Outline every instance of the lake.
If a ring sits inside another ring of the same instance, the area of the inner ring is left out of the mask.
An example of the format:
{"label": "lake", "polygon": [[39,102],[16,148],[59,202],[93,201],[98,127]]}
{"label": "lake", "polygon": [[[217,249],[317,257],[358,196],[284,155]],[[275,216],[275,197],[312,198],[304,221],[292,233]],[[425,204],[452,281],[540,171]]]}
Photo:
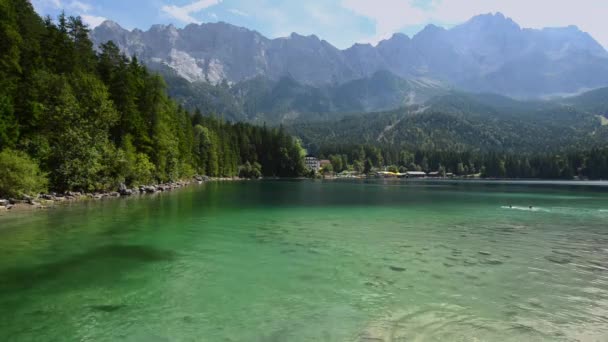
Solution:
{"label": "lake", "polygon": [[16,213],[0,218],[0,341],[450,341],[608,341],[608,183],[397,181],[276,181],[211,183],[148,197],[80,203],[36,213]]}

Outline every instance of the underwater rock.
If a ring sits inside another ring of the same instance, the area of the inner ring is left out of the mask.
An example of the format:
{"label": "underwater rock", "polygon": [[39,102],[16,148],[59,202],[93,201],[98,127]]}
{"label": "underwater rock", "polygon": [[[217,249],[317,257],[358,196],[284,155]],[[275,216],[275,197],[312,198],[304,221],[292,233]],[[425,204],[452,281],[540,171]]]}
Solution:
{"label": "underwater rock", "polygon": [[125,307],[125,305],[93,305],[95,306],[91,306],[90,308],[96,311],[100,311],[108,313],[111,313],[119,310]]}
{"label": "underwater rock", "polygon": [[532,307],[539,308],[543,308],[543,305],[541,301],[537,299],[532,299],[528,302]]}
{"label": "underwater rock", "polygon": [[469,260],[464,260],[463,263],[465,266],[472,266],[477,265],[477,262]]}
{"label": "underwater rock", "polygon": [[549,256],[545,256],[545,259],[551,262],[558,264],[567,264],[571,262],[571,259],[567,257],[551,255]]}
{"label": "underwater rock", "polygon": [[389,266],[389,267],[392,271],[401,272],[405,271],[406,270],[405,268],[393,266]]}
{"label": "underwater rock", "polygon": [[495,259],[487,259],[482,262],[483,264],[492,265],[502,265],[503,263],[502,261]]}

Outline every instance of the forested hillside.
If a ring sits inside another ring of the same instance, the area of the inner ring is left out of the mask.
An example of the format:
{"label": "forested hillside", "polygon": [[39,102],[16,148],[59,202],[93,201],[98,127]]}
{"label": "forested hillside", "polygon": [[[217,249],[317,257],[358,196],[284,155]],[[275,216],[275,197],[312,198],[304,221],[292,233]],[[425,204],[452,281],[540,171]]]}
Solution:
{"label": "forested hillside", "polygon": [[580,109],[608,118],[608,88],[600,88],[582,94],[578,96],[569,98],[563,100],[564,103],[568,104]]}
{"label": "forested hillside", "polygon": [[341,144],[385,144],[413,150],[470,152],[494,152],[522,154],[545,152],[563,152],[587,150],[596,147],[606,147],[608,143],[608,128],[595,112],[590,112],[558,102],[523,102],[496,95],[453,93],[432,99],[424,105],[404,108],[392,111],[348,116],[337,121],[298,123],[290,126],[290,132],[302,138],[305,146],[313,152],[322,146]]}
{"label": "forested hillside", "polygon": [[249,175],[263,174],[267,176],[294,176],[303,173],[302,150],[297,142],[280,129],[228,123],[209,117],[205,118],[199,113],[193,115],[179,106],[167,96],[163,79],[147,70],[137,59],[123,56],[113,43],[104,44],[96,54],[89,38],[89,30],[80,18],[61,16],[55,21],[50,18],[39,18],[28,0],[0,0],[0,195],[17,195],[36,192],[48,188],[59,191],[72,190],[88,191],[114,189],[120,184],[134,185],[175,180],[201,174],[212,176],[236,176],[241,171]]}

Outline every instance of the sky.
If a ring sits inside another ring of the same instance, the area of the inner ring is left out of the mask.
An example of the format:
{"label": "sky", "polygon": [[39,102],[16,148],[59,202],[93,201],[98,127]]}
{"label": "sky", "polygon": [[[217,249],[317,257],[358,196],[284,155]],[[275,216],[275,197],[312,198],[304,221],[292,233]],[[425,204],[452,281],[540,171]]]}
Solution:
{"label": "sky", "polygon": [[62,10],[71,15],[80,15],[90,26],[95,27],[106,19],[110,19],[129,29],[138,28],[146,30],[153,24],[173,24],[179,28],[191,23],[198,23],[222,21],[255,30],[270,38],[284,37],[294,32],[304,35],[314,34],[340,48],[346,48],[355,43],[370,43],[375,44],[397,32],[401,32],[412,36],[429,23],[448,28],[464,22],[477,14],[501,12],[525,28],[537,28],[575,25],[592,35],[599,43],[608,49],[608,0],[30,0],[40,15],[57,16]]}

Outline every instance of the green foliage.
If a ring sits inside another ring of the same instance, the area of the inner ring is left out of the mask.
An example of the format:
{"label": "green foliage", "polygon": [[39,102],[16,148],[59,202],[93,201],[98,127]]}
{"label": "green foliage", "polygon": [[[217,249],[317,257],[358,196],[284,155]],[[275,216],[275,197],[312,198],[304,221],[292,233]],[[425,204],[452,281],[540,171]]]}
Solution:
{"label": "green foliage", "polygon": [[14,147],[18,139],[18,126],[16,118],[15,119],[13,108],[8,98],[4,96],[0,96],[0,150],[6,147]]}
{"label": "green foliage", "polygon": [[260,164],[256,162],[252,164],[248,162],[247,162],[239,168],[239,178],[257,179],[261,177],[262,176],[262,172],[261,170],[262,168]]}
{"label": "green foliage", "polygon": [[367,158],[364,162],[363,173],[368,174],[372,172],[373,166],[372,162],[368,159]]}
{"label": "green foliage", "polygon": [[133,139],[129,134],[123,138],[123,142],[121,147],[117,152],[115,159],[117,169],[115,174],[119,177],[124,175],[124,179],[117,179],[122,183],[136,186],[150,184],[154,182],[154,177],[156,169],[155,165],[150,161],[148,156],[144,153],[138,152],[133,144]]}
{"label": "green foliage", "polygon": [[0,150],[8,148],[18,149],[20,158],[27,154],[39,162],[39,167],[48,174],[51,188],[58,191],[75,190],[90,191],[115,189],[122,183],[131,186],[189,178],[198,173],[213,176],[235,176],[239,174],[239,165],[251,165],[251,175],[299,176],[304,170],[301,159],[302,150],[298,142],[281,130],[226,123],[222,120],[206,117],[198,110],[194,116],[168,97],[164,80],[159,76],[151,73],[135,59],[124,56],[112,42],[102,45],[97,56],[88,37],[89,30],[80,18],[60,15],[56,22],[48,18],[42,20],[34,11],[28,0],[0,0]]}
{"label": "green foliage", "polygon": [[47,180],[45,176],[40,170],[37,163],[24,153],[19,151],[6,149],[0,153],[0,196],[15,197],[19,197],[23,195],[32,195],[45,190],[47,185]]}
{"label": "green foliage", "polygon": [[335,172],[339,173],[343,171],[347,168],[347,164],[341,155],[333,155],[328,158],[331,162],[332,168]]}
{"label": "green foliage", "polygon": [[19,20],[15,4],[11,1],[2,0],[0,3],[0,77],[1,75],[0,85],[7,86],[7,82],[10,78],[18,75],[21,71],[20,59],[21,55],[20,47],[23,42],[22,36],[18,31],[17,25]]}
{"label": "green foliage", "polygon": [[333,173],[334,172],[334,168],[333,168],[332,164],[327,164],[321,169],[321,173],[324,175],[329,175]]}
{"label": "green foliage", "polygon": [[194,126],[193,155],[194,165],[199,173],[214,177],[221,176],[234,176],[240,174],[239,165],[244,165],[248,162],[253,165],[257,162],[261,167],[262,175],[268,177],[296,177],[304,174],[305,170],[303,163],[304,152],[298,140],[286,134],[284,130],[277,128],[257,127],[242,123],[232,124],[211,117],[197,118],[198,125]]}

